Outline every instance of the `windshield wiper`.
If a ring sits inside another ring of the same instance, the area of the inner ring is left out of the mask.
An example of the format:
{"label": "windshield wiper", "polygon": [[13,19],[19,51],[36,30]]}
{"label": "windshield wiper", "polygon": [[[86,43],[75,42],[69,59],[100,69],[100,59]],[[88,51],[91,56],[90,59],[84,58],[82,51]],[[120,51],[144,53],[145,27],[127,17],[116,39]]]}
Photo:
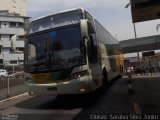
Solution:
{"label": "windshield wiper", "polygon": [[26,64],[30,70],[33,69],[31,70],[35,69],[33,70],[38,70],[38,68],[39,66],[44,64],[45,63],[45,59],[41,59],[43,60],[40,60],[36,61],[38,60],[30,62],[29,62]]}
{"label": "windshield wiper", "polygon": [[60,61],[60,65],[64,66],[62,67],[66,69],[69,67],[69,64],[67,59],[64,59],[61,63]]}
{"label": "windshield wiper", "polygon": [[27,64],[31,65],[29,66],[34,66],[43,64],[44,62],[45,64],[45,59],[41,59],[43,60],[37,60]]}

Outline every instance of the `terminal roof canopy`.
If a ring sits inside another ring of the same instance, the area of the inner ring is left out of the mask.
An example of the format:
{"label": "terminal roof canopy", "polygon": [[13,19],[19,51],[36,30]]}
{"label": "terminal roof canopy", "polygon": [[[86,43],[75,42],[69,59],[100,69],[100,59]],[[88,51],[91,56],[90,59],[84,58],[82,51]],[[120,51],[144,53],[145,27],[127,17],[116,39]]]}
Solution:
{"label": "terminal roof canopy", "polygon": [[133,23],[147,21],[149,20],[160,19],[160,0],[131,0],[131,5],[132,17]]}

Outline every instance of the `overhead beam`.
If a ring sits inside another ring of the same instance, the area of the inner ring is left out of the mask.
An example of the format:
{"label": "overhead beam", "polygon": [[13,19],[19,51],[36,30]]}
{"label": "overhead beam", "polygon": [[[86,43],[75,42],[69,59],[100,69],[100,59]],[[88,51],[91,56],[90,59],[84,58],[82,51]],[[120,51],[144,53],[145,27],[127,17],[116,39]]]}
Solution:
{"label": "overhead beam", "polygon": [[120,40],[120,45],[124,54],[129,53],[139,52],[152,50],[156,50],[160,49],[160,35],[156,35],[156,36],[143,37],[143,38],[132,39],[121,41]]}

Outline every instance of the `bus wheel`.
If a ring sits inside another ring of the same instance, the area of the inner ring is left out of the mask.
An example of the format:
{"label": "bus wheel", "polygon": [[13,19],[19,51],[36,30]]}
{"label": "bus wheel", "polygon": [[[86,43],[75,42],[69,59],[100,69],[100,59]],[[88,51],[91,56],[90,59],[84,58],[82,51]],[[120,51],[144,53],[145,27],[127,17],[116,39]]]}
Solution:
{"label": "bus wheel", "polygon": [[102,90],[105,91],[108,87],[108,81],[107,72],[105,68],[103,71],[103,81]]}

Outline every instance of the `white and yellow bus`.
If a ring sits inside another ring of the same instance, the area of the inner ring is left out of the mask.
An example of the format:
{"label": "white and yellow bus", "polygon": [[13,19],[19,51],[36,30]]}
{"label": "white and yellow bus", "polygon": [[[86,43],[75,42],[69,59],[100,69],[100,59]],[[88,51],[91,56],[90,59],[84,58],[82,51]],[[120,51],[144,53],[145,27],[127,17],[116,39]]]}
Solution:
{"label": "white and yellow bus", "polygon": [[104,88],[106,87],[109,81],[118,76],[120,76],[123,70],[123,56],[120,49],[118,41],[101,25],[86,11],[81,8],[77,8],[79,9],[70,10],[57,13],[42,17],[32,21],[29,26],[27,37],[25,44],[25,68],[26,78],[28,89],[28,93],[31,95],[40,95],[55,94],[59,95],[64,94],[72,94],[87,93],[95,90],[101,87]]}

